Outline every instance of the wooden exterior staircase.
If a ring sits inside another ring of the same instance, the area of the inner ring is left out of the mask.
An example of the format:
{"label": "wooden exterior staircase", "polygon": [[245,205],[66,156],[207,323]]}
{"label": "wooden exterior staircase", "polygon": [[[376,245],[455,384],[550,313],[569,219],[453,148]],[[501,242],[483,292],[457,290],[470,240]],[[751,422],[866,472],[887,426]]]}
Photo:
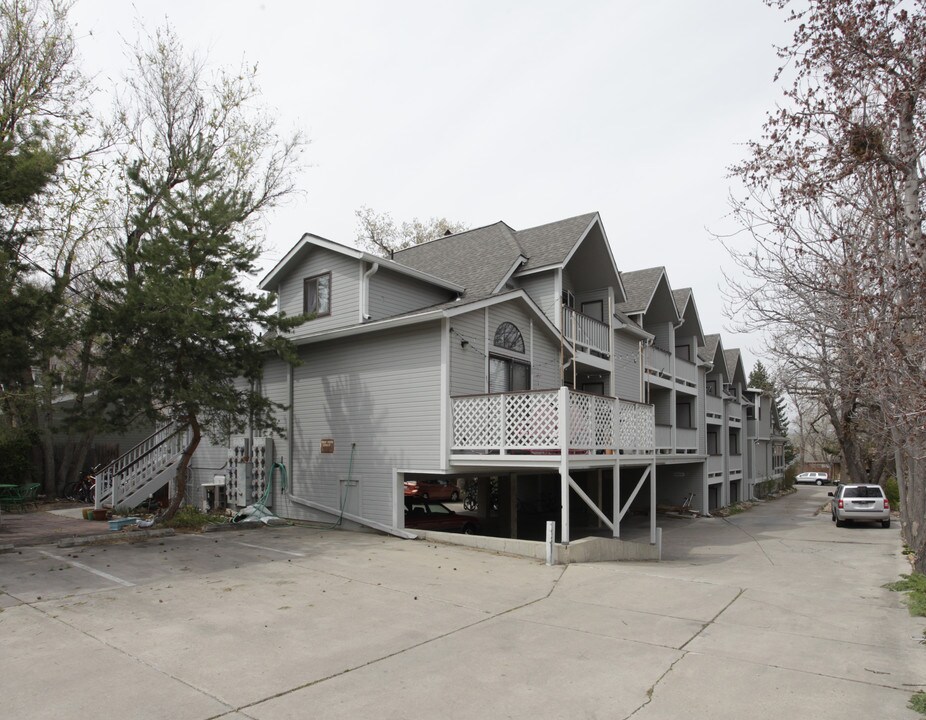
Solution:
{"label": "wooden exterior staircase", "polygon": [[117,508],[126,507],[131,509],[163,487],[174,478],[177,464],[182,454],[186,434],[173,422],[160,428],[147,438],[115,460],[96,474],[95,497],[95,508],[100,509],[106,507]]}

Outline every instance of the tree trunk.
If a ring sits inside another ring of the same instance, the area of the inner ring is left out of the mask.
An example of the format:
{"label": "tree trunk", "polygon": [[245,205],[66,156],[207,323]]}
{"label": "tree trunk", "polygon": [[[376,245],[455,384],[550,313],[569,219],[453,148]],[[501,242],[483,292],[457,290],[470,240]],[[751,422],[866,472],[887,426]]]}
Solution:
{"label": "tree trunk", "polygon": [[896,427],[892,429],[896,445],[896,472],[900,497],[902,535],[905,543],[914,552],[914,568],[917,572],[926,574],[926,464],[921,461],[926,448],[922,435],[906,435],[904,429]]}
{"label": "tree trunk", "polygon": [[176,471],[174,493],[171,498],[167,510],[162,518],[164,521],[172,519],[179,509],[185,497],[190,465],[193,456],[201,440],[202,434],[202,429],[196,417],[192,415],[187,423],[190,433],[190,439],[183,452]]}

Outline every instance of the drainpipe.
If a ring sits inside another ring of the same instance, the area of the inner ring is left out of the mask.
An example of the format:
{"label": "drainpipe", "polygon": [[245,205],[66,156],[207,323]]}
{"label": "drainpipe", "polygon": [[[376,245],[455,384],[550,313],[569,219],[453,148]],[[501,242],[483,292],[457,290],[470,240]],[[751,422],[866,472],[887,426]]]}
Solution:
{"label": "drainpipe", "polygon": [[363,277],[362,290],[363,297],[362,300],[362,316],[363,320],[370,320],[369,307],[369,280],[379,269],[379,263],[373,263],[370,269],[364,273]]}

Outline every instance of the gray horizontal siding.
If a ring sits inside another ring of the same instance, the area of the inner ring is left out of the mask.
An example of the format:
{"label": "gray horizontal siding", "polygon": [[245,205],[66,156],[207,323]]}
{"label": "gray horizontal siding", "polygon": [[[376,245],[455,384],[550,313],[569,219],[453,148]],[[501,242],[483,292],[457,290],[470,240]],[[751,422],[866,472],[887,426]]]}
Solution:
{"label": "gray horizontal siding", "polygon": [[[480,310],[451,318],[451,326],[454,331],[450,336],[450,389],[451,395],[481,394],[486,392],[486,367],[485,316],[484,311]],[[465,339],[466,343],[465,348],[462,344]]]}
{"label": "gray horizontal siding", "polygon": [[[294,460],[290,480],[295,494],[338,509],[344,501],[346,511],[391,526],[393,515],[393,468],[435,468],[439,466],[441,389],[440,384],[440,322],[307,347],[301,354],[303,364],[294,369]],[[319,451],[322,438],[334,439],[335,453],[325,455]],[[359,484],[347,488],[339,481],[349,474]]]}
{"label": "gray horizontal siding", "polygon": [[615,390],[617,397],[634,401],[641,401],[640,366],[640,360],[639,341],[634,337],[624,332],[616,331],[614,337],[613,369],[615,381]]}
{"label": "gray horizontal siding", "polygon": [[528,293],[532,299],[555,325],[558,325],[555,318],[556,299],[554,275],[552,271],[525,276],[517,279],[518,285]]}
{"label": "gray horizontal siding", "polygon": [[651,327],[647,326],[646,329],[655,336],[654,345],[659,348],[667,351],[672,352],[674,348],[674,333],[672,324],[668,322],[655,324]]}
{"label": "gray horizontal siding", "polygon": [[369,312],[372,320],[377,320],[420,309],[451,300],[455,296],[448,291],[413,278],[401,275],[381,267],[369,280]]}
{"label": "gray horizontal siding", "polygon": [[304,296],[304,279],[329,272],[331,273],[331,315],[306,322],[294,331],[293,337],[299,337],[311,333],[351,325],[359,322],[360,264],[357,260],[323,248],[313,247],[303,261],[290,272],[279,285],[279,298],[281,311],[290,316],[301,314],[303,310]]}

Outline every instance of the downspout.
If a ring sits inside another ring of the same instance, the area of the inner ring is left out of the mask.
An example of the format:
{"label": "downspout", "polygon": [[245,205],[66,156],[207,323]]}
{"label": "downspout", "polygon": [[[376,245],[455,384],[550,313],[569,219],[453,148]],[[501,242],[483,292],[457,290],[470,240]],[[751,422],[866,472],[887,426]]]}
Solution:
{"label": "downspout", "polygon": [[[292,470],[294,459],[294,369],[292,363],[288,364],[288,399],[287,428],[288,450],[287,465],[289,469],[289,481],[284,496],[291,502],[301,506],[335,515],[338,515],[340,511],[328,507],[319,503],[299,497],[293,494],[293,487],[295,483],[295,474]],[[417,535],[347,513],[343,513],[341,516],[353,522],[405,539],[415,539]]]}
{"label": "downspout", "polygon": [[369,280],[379,269],[379,263],[373,263],[369,270],[366,271],[363,276],[362,289],[362,320],[370,320],[369,307]]}

